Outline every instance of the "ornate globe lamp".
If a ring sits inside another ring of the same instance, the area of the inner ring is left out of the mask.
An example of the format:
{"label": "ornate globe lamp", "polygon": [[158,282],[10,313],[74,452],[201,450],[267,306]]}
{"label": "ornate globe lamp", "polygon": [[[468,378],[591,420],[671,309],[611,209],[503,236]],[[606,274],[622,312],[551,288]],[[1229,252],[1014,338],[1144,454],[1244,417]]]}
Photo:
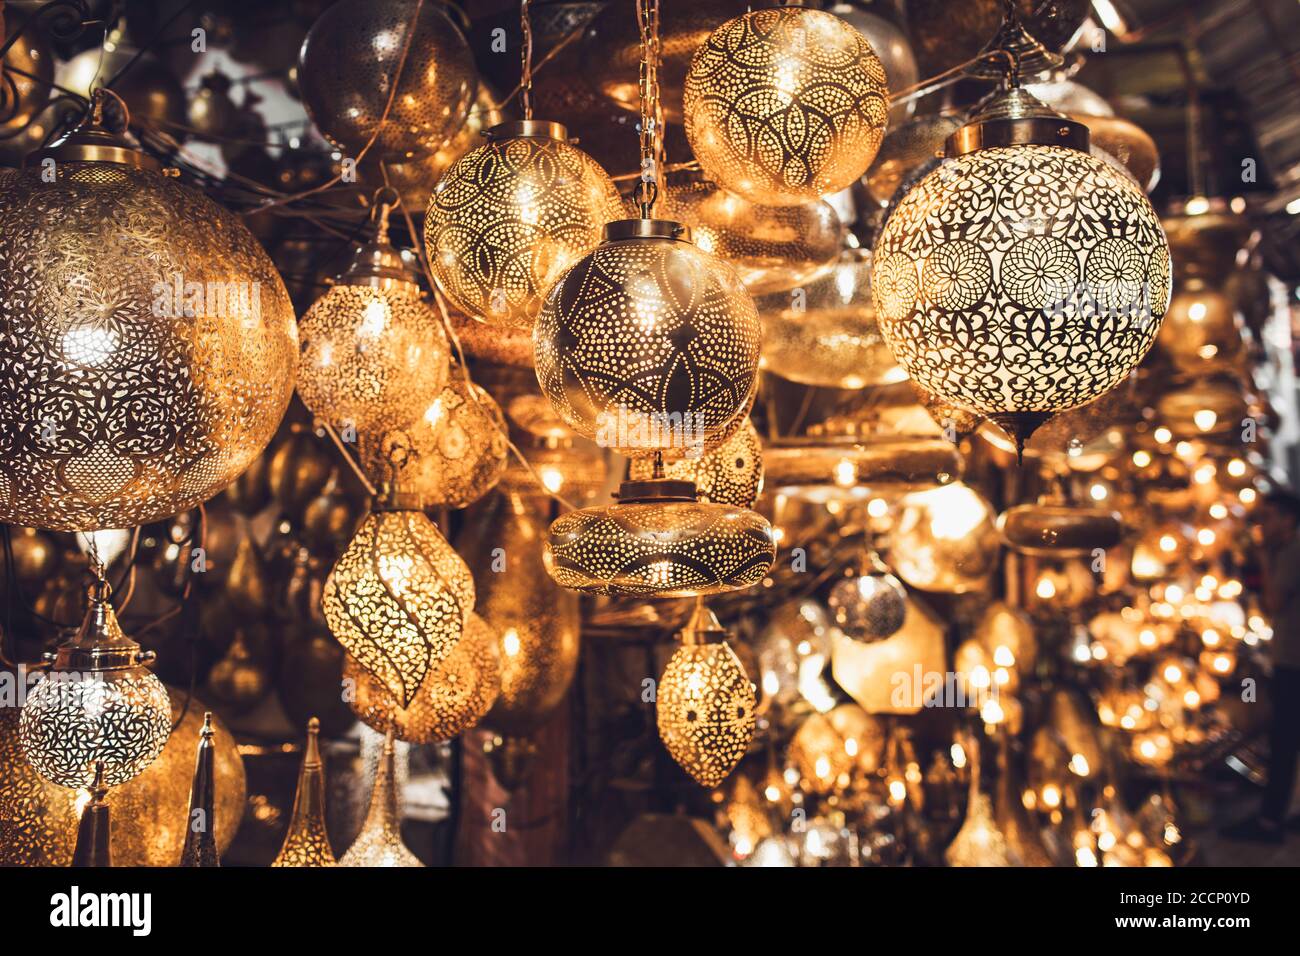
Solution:
{"label": "ornate globe lamp", "polygon": [[375,506],[327,577],[321,599],[322,610],[332,634],[356,661],[374,675],[404,708],[411,705],[427,675],[451,654],[458,643],[475,600],[474,582],[465,564],[408,492],[390,490]]}
{"label": "ornate globe lamp", "polygon": [[394,733],[398,739],[417,744],[450,740],[476,725],[493,706],[499,693],[501,682],[496,636],[479,615],[470,613],[461,638],[448,656],[427,674],[416,696],[409,706],[403,707],[381,682],[349,656],[345,660],[343,676],[354,688],[354,698],[348,702],[360,720],[377,731]]}
{"label": "ornate globe lamp", "polygon": [[1013,87],[991,97],[946,143],[950,161],[926,176],[899,202],[876,242],[873,285],[882,333],[900,364],[922,388],[944,400],[992,419],[1015,439],[1019,450],[1035,428],[1054,414],[1084,404],[1112,389],[1135,368],[1155,339],[1170,296],[1170,259],[1164,233],[1150,204],[1135,182],[1089,154],[1088,128],[1049,109],[1021,88]]}
{"label": "ornate globe lamp", "polygon": [[545,552],[548,573],[562,586],[585,592],[666,597],[704,596],[750,587],[762,580],[775,560],[775,542],[771,525],[755,511],[697,500],[694,483],[656,476],[648,480],[623,482],[616,505],[583,509],[562,516],[551,525]]}
{"label": "ornate globe lamp", "polygon": [[374,238],[357,249],[349,266],[332,287],[306,312],[300,326],[302,342],[298,365],[298,391],[304,403],[313,414],[337,428],[379,438],[388,430],[406,427],[417,420],[433,404],[448,381],[450,348],[438,316],[422,297],[413,263],[388,242],[388,204],[376,203],[378,214]]}
{"label": "ornate globe lamp", "polygon": [[889,99],[885,69],[865,36],[844,21],[828,13],[794,6],[752,11],[717,27],[695,54],[684,86],[684,110],[687,138],[708,179],[745,198],[764,205],[799,205],[845,188],[865,172],[880,145],[888,115]]}
{"label": "ornate globe lamp", "polygon": [[377,441],[361,437],[362,463],[372,479],[382,481],[391,476],[390,454],[399,446],[409,452],[410,460],[401,468],[401,482],[419,496],[425,507],[441,506],[463,508],[482,497],[501,479],[508,462],[507,427],[500,407],[486,390],[456,372],[451,381],[416,421],[405,428],[388,431]]}
{"label": "ornate globe lamp", "polygon": [[354,158],[373,137],[375,153],[386,160],[433,154],[451,138],[464,122],[478,83],[472,52],[462,33],[438,3],[409,0],[376,0],[365,5],[337,2],[316,20],[303,42],[299,57],[298,86],[304,106],[323,136]]}
{"label": "ornate globe lamp", "polygon": [[28,695],[19,724],[20,741],[27,760],[45,779],[67,788],[113,787],[126,783],[142,773],[161,752],[171,732],[171,707],[165,686],[144,666],[154,656],[123,634],[108,598],[109,587],[101,578],[91,590],[89,608],[76,635],[57,649],[48,675]]}
{"label": "ornate globe lamp", "polygon": [[836,623],[849,638],[867,643],[882,640],[891,636],[903,626],[908,603],[905,589],[874,552],[868,552],[858,566],[849,568],[843,577],[832,586],[827,597],[827,602]]}
{"label": "ornate globe lamp", "polygon": [[658,683],[656,694],[656,715],[660,737],[673,759],[701,785],[710,789],[719,785],[743,758],[755,730],[756,691],[739,660],[726,642],[727,635],[714,614],[700,602],[689,625],[681,631],[682,646],[675,651]]}
{"label": "ornate globe lamp", "polygon": [[761,332],[757,312],[733,267],[694,245],[689,228],[674,221],[643,218],[608,223],[601,244],[561,276],[548,294],[533,334],[538,383],[565,423],[579,433],[626,456],[642,456],[659,451],[671,456],[717,443],[751,399],[757,385]]}
{"label": "ornate globe lamp", "polygon": [[0,311],[7,334],[0,344],[0,522],[66,531],[129,527],[169,517],[215,495],[260,455],[279,424],[292,393],[297,332],[290,300],[271,261],[237,216],[162,173],[160,165],[105,128],[102,121],[106,93],[97,97],[90,118],[59,142],[30,156],[26,169],[0,174],[0,223],[6,268],[0,271]]}
{"label": "ornate globe lamp", "polygon": [[492,324],[531,329],[547,290],[562,273],[598,245],[604,224],[621,216],[622,204],[611,178],[585,152],[570,144],[566,128],[559,124],[530,119],[498,125],[486,131],[487,142],[455,162],[434,188],[425,220],[425,243],[437,285],[459,310]]}

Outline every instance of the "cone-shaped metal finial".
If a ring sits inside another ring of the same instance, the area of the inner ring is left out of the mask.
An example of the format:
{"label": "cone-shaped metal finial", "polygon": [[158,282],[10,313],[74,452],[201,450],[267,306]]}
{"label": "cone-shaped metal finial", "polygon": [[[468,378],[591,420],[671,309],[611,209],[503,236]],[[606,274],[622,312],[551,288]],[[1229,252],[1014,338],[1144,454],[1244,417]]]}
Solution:
{"label": "cone-shaped metal finial", "polygon": [[200,733],[186,823],[186,835],[179,865],[183,867],[220,867],[220,861],[215,832],[215,804],[214,735],[211,712],[206,712]]}

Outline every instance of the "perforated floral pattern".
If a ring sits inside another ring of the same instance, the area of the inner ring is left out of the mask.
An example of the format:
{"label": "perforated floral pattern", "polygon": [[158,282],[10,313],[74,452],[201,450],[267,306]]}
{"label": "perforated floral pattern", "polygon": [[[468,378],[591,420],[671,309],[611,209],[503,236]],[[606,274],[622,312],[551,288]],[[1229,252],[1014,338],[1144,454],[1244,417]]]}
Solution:
{"label": "perforated floral pattern", "polygon": [[438,182],[432,194],[425,222],[425,240],[434,276],[443,292],[463,312],[491,323],[531,329],[545,294],[557,277],[600,242],[603,225],[622,216],[622,204],[616,188],[604,170],[583,151],[565,142],[539,137],[493,139],[459,159]]}
{"label": "perforated floral pattern", "polygon": [[1045,146],[983,149],[946,163],[921,180],[899,204],[880,235],[875,252],[873,282],[882,333],[898,361],[923,389],[964,408],[982,413],[1063,411],[1086,403],[1112,389],[1137,365],[1154,341],[1170,298],[1169,252],[1154,209],[1135,184],[1103,162],[1076,150]]}
{"label": "perforated floral pattern", "polygon": [[679,647],[673,654],[658,684],[656,695],[656,715],[660,737],[672,758],[702,786],[713,788],[723,781],[744,755],[754,732],[756,700],[755,691],[739,660],[726,642]]}
{"label": "perforated floral pattern", "polygon": [[282,282],[266,254],[238,218],[203,195],[155,172],[112,163],[62,162],[55,182],[42,182],[40,168],[0,172],[0,522],[62,530],[130,527],[168,517],[211,497],[240,474],[270,441],[292,394],[298,337],[293,311]]}
{"label": "perforated floral pattern", "polygon": [[317,416],[339,429],[352,428],[362,436],[381,436],[385,430],[405,427],[416,421],[437,398],[448,379],[449,343],[438,318],[414,285],[404,283],[386,290],[365,285],[335,285],[310,307],[299,326],[302,340],[298,369],[298,391],[305,405]]}
{"label": "perforated floral pattern", "polygon": [[684,87],[684,109],[687,137],[707,177],[751,201],[776,205],[804,204],[845,188],[865,172],[880,146],[889,110],[885,69],[860,32],[831,14],[800,8],[757,10],[727,22],[713,32],[695,54]]}

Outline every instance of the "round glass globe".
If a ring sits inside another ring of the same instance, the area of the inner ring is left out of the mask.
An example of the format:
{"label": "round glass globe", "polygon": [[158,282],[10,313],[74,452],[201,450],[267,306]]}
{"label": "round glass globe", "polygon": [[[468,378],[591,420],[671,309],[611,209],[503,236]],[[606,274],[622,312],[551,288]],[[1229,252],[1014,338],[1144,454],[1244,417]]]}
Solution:
{"label": "round glass globe", "polygon": [[725,438],[756,390],[761,332],[757,312],[733,268],[683,238],[685,227],[661,220],[623,220],[606,228],[606,240],[562,275],[547,296],[533,333],[539,386],[567,425],[603,446],[633,457],[658,451],[678,455],[709,448]]}
{"label": "round glass globe", "polygon": [[1168,245],[1156,214],[1137,184],[1104,162],[1078,150],[1054,146],[1030,145],[982,149],[947,162],[921,180],[901,201],[882,230],[875,249],[873,285],[881,331],[899,363],[922,388],[940,398],[1000,422],[1026,414],[1039,420],[1085,403],[1109,391],[1133,370],[1151,346],[1169,303],[1171,283]]}
{"label": "round glass globe", "polygon": [[338,428],[350,427],[360,434],[380,436],[387,430],[405,427],[416,421],[435,401],[448,380],[450,347],[437,315],[421,297],[418,286],[411,282],[398,282],[388,287],[336,284],[311,306],[300,324],[302,343],[298,369],[298,390],[304,404],[315,415]]}
{"label": "round glass globe", "polygon": [[864,249],[847,249],[829,270],[796,289],[760,297],[756,302],[764,328],[762,358],[764,368],[782,377],[806,385],[851,389],[902,382],[906,379],[881,335],[871,292],[871,254]]}
{"label": "round glass globe", "polygon": [[906,614],[906,591],[895,576],[881,569],[868,569],[838,581],[829,592],[827,602],[836,623],[847,636],[857,641],[872,642],[889,637],[901,628]]}
{"label": "round glass globe", "polygon": [[546,292],[557,277],[600,242],[602,226],[622,216],[622,202],[608,174],[587,154],[569,143],[564,127],[550,122],[505,123],[487,132],[488,142],[457,160],[434,187],[425,221],[425,242],[436,283],[459,310],[492,323],[531,329]]}
{"label": "round glass globe", "polygon": [[825,12],[793,7],[753,11],[722,24],[696,52],[686,78],[684,97],[685,132],[707,178],[753,202],[769,205],[800,205],[848,187],[866,171],[881,143],[888,115],[889,99],[885,69],[863,34],[839,18]]}

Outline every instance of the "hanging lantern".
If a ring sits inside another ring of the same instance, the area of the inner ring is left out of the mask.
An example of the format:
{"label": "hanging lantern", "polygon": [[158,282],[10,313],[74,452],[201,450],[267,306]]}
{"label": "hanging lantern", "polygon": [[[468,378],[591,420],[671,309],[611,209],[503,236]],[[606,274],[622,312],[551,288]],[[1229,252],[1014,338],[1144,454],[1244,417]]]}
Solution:
{"label": "hanging lantern", "polygon": [[1110,510],[1043,501],[1039,503],[1016,505],[998,517],[998,529],[1006,545],[1024,554],[1052,557],[1094,555],[1116,546],[1122,541],[1123,527],[1121,516]]}
{"label": "hanging lantern", "polygon": [[[997,33],[1004,16],[1007,0],[966,0],[957,6],[946,0],[910,0],[907,9],[907,20],[916,55],[925,76],[932,76],[961,65],[976,56]],[[1048,50],[1058,52],[1067,48],[1079,33],[1091,10],[1090,0],[1056,0],[1047,4],[1034,0],[1014,0],[1018,15],[1028,32]],[[1040,60],[1025,62],[1023,72],[1031,75],[1055,64]]]}
{"label": "hanging lantern", "polygon": [[[745,416],[743,424],[733,435],[712,451],[698,458],[686,458],[664,463],[664,477],[695,483],[700,501],[752,509],[761,491],[763,482],[763,446],[757,431],[749,417]],[[629,477],[634,481],[644,481],[653,478],[654,466],[652,459],[638,458],[630,462]]]}
{"label": "hanging lantern", "polygon": [[375,730],[386,733],[390,728],[399,740],[419,744],[450,740],[476,725],[492,707],[500,690],[500,667],[495,635],[478,614],[470,613],[462,636],[448,656],[428,673],[414,699],[408,707],[401,707],[382,683],[349,656],[345,658],[343,677],[354,689],[354,697],[348,702],[359,719]]}
{"label": "hanging lantern", "polygon": [[700,502],[690,481],[657,478],[622,483],[616,505],[576,510],[560,517],[551,525],[545,552],[548,573],[560,585],[589,593],[628,594],[656,597],[704,596],[750,587],[762,580],[776,558],[772,526],[756,512],[727,505]]}
{"label": "hanging lantern", "polygon": [[439,4],[414,0],[375,0],[361,6],[338,1],[317,19],[303,42],[298,65],[298,89],[307,112],[323,135],[353,158],[372,140],[377,156],[388,160],[427,155],[440,149],[464,122],[478,84],[472,52],[463,35]]}
{"label": "hanging lantern", "polygon": [[308,723],[307,736],[289,828],[280,851],[271,865],[275,867],[330,867],[338,865],[329,841],[325,820],[325,792],[324,769],[319,748],[319,721],[313,717]]}
{"label": "hanging lantern", "polygon": [[846,188],[866,171],[879,147],[887,120],[889,95],[884,67],[864,36],[843,20],[824,12],[794,7],[751,11],[716,28],[695,54],[685,81],[684,108],[687,136],[707,178],[753,202],[769,205],[798,205]]}
{"label": "hanging lantern", "polygon": [[914,596],[910,596],[904,608],[904,620],[900,629],[887,639],[871,643],[863,643],[838,633],[833,638],[832,675],[836,684],[870,714],[917,714],[931,703],[936,689],[926,685],[926,675],[944,673],[947,669],[947,652],[944,639],[945,625],[943,620]]}
{"label": "hanging lantern", "polygon": [[[163,175],[160,166],[100,124],[107,93],[98,96],[90,119],[53,146],[30,156],[28,168],[0,175],[0,234],[17,244],[3,252],[7,265],[0,277],[6,335],[0,347],[0,431],[6,436],[0,462],[0,522],[61,530],[131,527],[171,516],[213,496],[236,477],[262,452],[277,428],[292,393],[297,336],[292,305],[269,258],[238,218],[202,194]],[[45,160],[52,160],[57,179],[44,182]]]}
{"label": "hanging lantern", "polygon": [[358,248],[350,265],[331,288],[305,314],[300,325],[302,343],[298,366],[298,389],[303,402],[314,415],[337,428],[380,437],[385,431],[411,425],[431,406],[448,381],[450,347],[437,315],[421,296],[416,273],[407,254],[399,253],[388,240],[388,206],[380,203],[375,238]]}
{"label": "hanging lantern", "polygon": [[159,756],[171,732],[170,705],[164,684],[144,666],[153,656],[123,634],[108,598],[108,586],[102,579],[90,590],[90,603],[78,633],[58,648],[48,675],[29,692],[20,720],[19,733],[24,755],[39,774],[58,785],[71,788],[91,787],[101,769],[103,786],[115,787],[136,778]]}
{"label": "hanging lantern", "polygon": [[1015,438],[1018,448],[1051,414],[1084,404],[1112,389],[1134,369],[1154,340],[1170,298],[1169,248],[1151,205],[1134,183],[1088,153],[1087,128],[1052,111],[1019,87],[992,96],[947,143],[951,161],[925,177],[899,202],[876,244],[873,285],[882,333],[902,366],[927,392],[993,419]]}
{"label": "hanging lantern", "polygon": [[449,656],[457,644],[475,600],[474,583],[467,568],[436,527],[418,508],[418,501],[400,492],[390,492],[383,501],[377,503],[329,574],[322,593],[321,606],[330,631],[355,660],[377,677],[403,707],[409,707],[428,673]]}
{"label": "hanging lantern", "polygon": [[491,631],[500,670],[500,691],[484,723],[501,733],[514,736],[531,733],[559,707],[576,673],[580,649],[580,609],[577,593],[557,587],[544,567],[542,542],[547,499],[538,495],[534,484],[498,494],[469,513],[466,529],[459,541],[474,572],[478,595],[477,612]]}
{"label": "hanging lantern", "polygon": [[831,268],[801,287],[763,297],[755,301],[763,324],[762,367],[786,379],[808,385],[854,389],[900,382],[906,379],[880,333],[871,292],[871,254],[864,249],[846,249]]}
{"label": "hanging lantern", "polygon": [[697,175],[685,174],[670,178],[660,205],[660,213],[689,227],[698,246],[734,266],[743,284],[752,295],[791,289],[819,274],[840,250],[845,228],[834,207],[822,200],[794,206],[760,206],[731,193]]}
{"label": "hanging lantern", "polygon": [[868,643],[888,638],[902,627],[906,613],[907,595],[902,585],[873,551],[867,554],[858,566],[849,568],[843,577],[832,586],[827,597],[827,602],[836,623],[845,634],[852,639]]}
{"label": "hanging lantern", "polygon": [[424,865],[404,844],[400,830],[400,818],[395,768],[395,747],[391,728],[385,737],[378,761],[368,812],[357,838],[339,861],[339,866],[360,867],[420,867]]}
{"label": "hanging lantern", "polygon": [[489,323],[530,329],[542,305],[543,296],[559,276],[599,244],[603,225],[622,216],[622,203],[610,178],[586,153],[569,143],[567,129],[558,123],[527,120],[502,124],[486,131],[487,142],[458,160],[437,183],[429,204],[424,233],[431,268],[441,290],[459,310]]}
{"label": "hanging lantern", "polygon": [[607,224],[601,245],[562,275],[549,292],[533,333],[538,382],[564,421],[574,430],[619,453],[637,457],[658,450],[674,455],[716,444],[751,399],[756,387],[761,330],[754,305],[731,267],[692,244],[689,230],[678,222],[636,218]]}
{"label": "hanging lantern", "polygon": [[838,705],[826,714],[812,714],[802,722],[790,742],[789,761],[799,771],[801,785],[819,795],[847,787],[853,774],[874,775],[882,765],[886,747],[886,728],[880,720],[868,714],[855,703]]}
{"label": "hanging lantern", "polygon": [[391,454],[398,445],[407,450],[411,459],[401,469],[400,482],[418,495],[426,508],[440,506],[462,509],[491,490],[503,476],[509,459],[507,428],[501,409],[489,393],[457,371],[452,380],[414,422],[407,427],[388,431],[377,442],[361,438],[362,463],[372,479],[381,481],[391,474]]}
{"label": "hanging lantern", "polygon": [[1168,360],[1176,372],[1189,377],[1199,377],[1213,372],[1238,370],[1244,362],[1243,322],[1232,300],[1221,291],[1198,277],[1180,281],[1171,303],[1155,347],[1157,353]]}
{"label": "hanging lantern", "polygon": [[699,603],[689,624],[681,631],[682,646],[675,651],[661,677],[656,690],[656,712],[659,735],[671,757],[703,787],[715,788],[727,777],[744,756],[754,732],[756,701],[754,687],[726,640],[726,633],[711,610]]}

